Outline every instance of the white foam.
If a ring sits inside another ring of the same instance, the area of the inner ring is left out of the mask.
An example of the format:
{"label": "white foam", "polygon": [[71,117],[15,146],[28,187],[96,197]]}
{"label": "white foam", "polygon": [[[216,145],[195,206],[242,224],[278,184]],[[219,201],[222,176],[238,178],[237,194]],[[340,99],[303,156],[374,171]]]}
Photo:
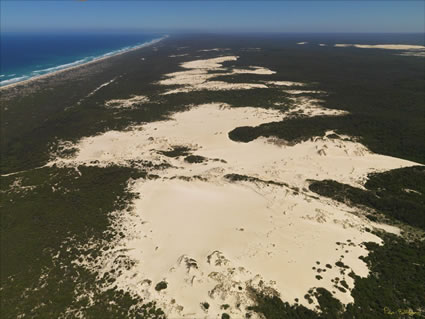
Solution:
{"label": "white foam", "polygon": [[18,82],[29,78],[29,76],[21,76],[19,77],[18,77],[6,80],[0,81],[0,86],[2,86]]}

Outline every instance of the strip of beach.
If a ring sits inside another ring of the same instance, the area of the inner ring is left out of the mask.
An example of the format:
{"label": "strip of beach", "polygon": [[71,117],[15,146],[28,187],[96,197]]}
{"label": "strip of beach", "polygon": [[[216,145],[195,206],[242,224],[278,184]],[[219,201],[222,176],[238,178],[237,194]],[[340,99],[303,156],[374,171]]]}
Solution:
{"label": "strip of beach", "polygon": [[[89,61],[80,63],[51,72],[45,74],[39,75],[34,76],[24,80],[0,86],[0,90],[8,89],[11,88],[27,84],[37,80],[44,79],[56,76],[61,73],[100,62],[110,58],[114,57],[133,51],[148,47],[154,45],[167,38],[169,36],[165,34],[165,36],[136,46],[124,49],[116,50],[111,53],[107,53],[101,56]],[[72,62],[67,64],[73,64],[77,62]]]}

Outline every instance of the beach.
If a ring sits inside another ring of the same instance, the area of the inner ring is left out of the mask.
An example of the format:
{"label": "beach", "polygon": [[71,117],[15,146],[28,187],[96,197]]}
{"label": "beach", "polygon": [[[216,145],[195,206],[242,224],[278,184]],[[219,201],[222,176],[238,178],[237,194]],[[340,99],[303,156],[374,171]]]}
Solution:
{"label": "beach", "polygon": [[[17,86],[21,85],[25,85],[25,84],[35,80],[45,79],[52,76],[55,76],[63,72],[72,70],[81,67],[100,62],[106,59],[120,55],[129,52],[150,46],[155,44],[162,40],[166,39],[169,36],[163,36],[165,37],[158,38],[143,44],[115,51],[110,53],[104,54],[102,56],[93,58],[92,60],[85,62],[73,62],[69,63],[68,62],[69,66],[65,65],[60,69],[56,71],[49,72],[41,75],[33,76],[27,79],[0,86],[0,90]],[[56,66],[51,69],[57,68]]]}

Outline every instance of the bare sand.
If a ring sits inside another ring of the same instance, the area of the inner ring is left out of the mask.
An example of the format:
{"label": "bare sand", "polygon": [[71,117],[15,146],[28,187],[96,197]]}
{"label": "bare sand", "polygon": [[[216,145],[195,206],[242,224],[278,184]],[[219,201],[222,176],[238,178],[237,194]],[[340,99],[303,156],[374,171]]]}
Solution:
{"label": "bare sand", "polygon": [[368,48],[377,49],[398,50],[424,50],[425,46],[417,45],[394,44],[379,44],[375,45],[357,44],[336,44],[333,46],[338,47],[347,47]]}
{"label": "bare sand", "polygon": [[233,69],[232,72],[234,74],[257,74],[266,75],[275,74],[276,72],[271,70],[267,68],[255,66],[251,66],[250,69]]}
{"label": "bare sand", "polygon": [[353,47],[367,49],[378,49],[393,50],[400,51],[397,55],[404,56],[413,57],[411,56],[418,57],[425,57],[425,46],[419,45],[392,44],[369,45],[361,44],[335,44],[334,47]]}
{"label": "bare sand", "polygon": [[285,93],[296,95],[301,94],[324,94],[327,92],[315,90],[284,90]]}
{"label": "bare sand", "polygon": [[132,96],[131,98],[125,99],[113,99],[106,102],[105,101],[105,106],[108,108],[116,109],[127,108],[133,108],[137,105],[143,104],[149,102],[149,98],[146,96],[140,95],[138,96]]}
{"label": "bare sand", "polygon": [[211,49],[206,49],[198,50],[198,52],[213,52],[228,51],[232,49],[229,48],[215,48]]}
{"label": "bare sand", "polygon": [[[175,114],[170,120],[143,125],[124,132],[108,132],[98,136],[84,139],[76,146],[79,150],[76,158],[55,161],[59,165],[130,165],[130,161],[149,160],[156,164],[165,163],[172,165],[169,169],[152,171],[161,177],[153,181],[139,180],[131,183],[130,190],[139,195],[130,212],[116,212],[114,231],[123,232],[125,237],[117,240],[94,262],[83,261],[83,265],[101,275],[114,269],[118,275],[113,285],[159,303],[171,317],[214,317],[221,314],[220,305],[229,304],[228,314],[241,316],[244,308],[254,303],[246,287],[269,287],[275,290],[282,299],[292,303],[296,297],[307,307],[313,307],[303,297],[310,288],[320,286],[335,292],[334,296],[344,303],[352,302],[350,292],[343,293],[333,287],[332,279],[338,277],[353,288],[353,280],[346,274],[342,275],[334,263],[341,259],[358,276],[368,276],[368,268],[358,257],[367,255],[367,250],[360,244],[364,241],[380,242],[379,238],[365,231],[365,227],[373,227],[367,219],[355,216],[352,209],[325,199],[314,197],[307,189],[310,179],[332,179],[359,187],[369,172],[413,165],[411,162],[374,154],[358,143],[323,137],[290,146],[273,139],[258,139],[250,143],[235,143],[228,138],[227,132],[239,125],[254,125],[284,118],[280,112],[249,108],[230,108],[222,104],[209,104],[194,107],[188,111]],[[206,157],[205,163],[193,164],[185,162],[183,158],[169,158],[160,153],[176,145],[188,146],[195,155]],[[233,173],[246,175],[287,184],[289,186],[278,186],[267,183],[231,182],[223,176]],[[135,266],[125,270],[117,261],[123,257],[135,262]],[[166,280],[168,288],[160,292],[155,291],[155,284]],[[317,272],[312,267],[326,269],[320,281],[316,279]],[[207,313],[199,305],[207,301],[210,307]],[[330,264],[333,269],[327,269],[325,264]]]}
{"label": "bare sand", "polygon": [[184,57],[189,55],[186,53],[184,54],[176,54],[178,55],[174,54],[169,56],[170,57]]}
{"label": "bare sand", "polygon": [[418,51],[414,50],[416,51],[406,51],[399,54],[401,56],[407,56],[411,57],[409,56],[421,57],[425,57],[425,51]]}
{"label": "bare sand", "polygon": [[98,91],[103,88],[111,84],[112,83],[117,79],[115,78],[102,84],[95,89],[86,96],[89,97],[93,95]]}
{"label": "bare sand", "polygon": [[266,81],[266,83],[271,85],[278,86],[290,86],[288,87],[295,86],[305,86],[305,83],[296,82],[290,81]]}
{"label": "bare sand", "polygon": [[[274,74],[274,71],[261,67],[253,66],[249,69],[232,69],[230,72],[227,68],[223,67],[223,62],[235,61],[239,58],[236,56],[224,56],[216,58],[198,60],[182,63],[181,67],[188,70],[166,74],[164,79],[157,83],[161,85],[177,85],[181,86],[180,88],[169,90],[163,93],[165,95],[179,93],[186,93],[191,91],[208,90],[218,91],[223,90],[243,90],[257,88],[267,88],[266,84],[256,83],[231,83],[223,81],[210,80],[213,78],[219,76],[223,76],[241,73],[247,73],[263,75],[267,75]],[[215,71],[214,73],[210,73],[210,71]]]}
{"label": "bare sand", "polygon": [[[398,233],[398,228],[372,223],[358,210],[325,198],[321,198],[307,189],[311,180],[330,179],[362,188],[368,173],[415,165],[413,162],[371,153],[365,146],[344,136],[339,139],[328,137],[332,132],[292,145],[275,138],[260,138],[248,143],[238,143],[229,139],[228,132],[239,126],[254,126],[273,121],[280,121],[300,113],[309,116],[346,114],[345,111],[324,108],[317,99],[303,96],[293,96],[293,106],[287,111],[248,107],[233,108],[229,105],[221,103],[194,105],[184,112],[175,113],[167,120],[130,127],[122,131],[111,131],[82,139],[76,143],[64,142],[65,147],[75,147],[78,151],[73,158],[55,158],[48,164],[75,167],[81,165],[105,167],[109,165],[134,166],[147,160],[155,164],[167,164],[166,168],[150,170],[159,178],[128,181],[128,190],[138,195],[129,208],[111,214],[111,232],[124,234],[108,242],[93,242],[82,248],[81,260],[74,261],[101,276],[113,273],[115,281],[100,288],[107,289],[115,286],[147,300],[156,300],[169,317],[198,318],[218,318],[223,313],[222,304],[230,305],[226,312],[235,317],[243,317],[246,307],[255,303],[248,287],[271,291],[292,305],[297,297],[301,304],[313,309],[317,303],[309,304],[303,296],[313,287],[324,287],[345,304],[353,301],[350,291],[355,283],[348,272],[364,277],[370,274],[367,266],[359,257],[369,254],[362,242],[369,241],[381,243],[380,238],[366,231],[366,227]],[[231,74],[232,70],[223,67],[222,62],[236,60],[235,55],[183,63],[182,67],[187,70],[166,75],[159,85],[180,85],[186,92],[215,86],[208,71],[213,70]],[[198,164],[185,161],[185,156],[169,157],[163,152],[181,145],[202,159]],[[94,247],[101,253],[95,260],[86,259],[84,251]],[[349,289],[344,292],[334,287],[336,277],[347,282]],[[227,174],[236,174],[254,177],[249,181],[232,181]],[[161,280],[167,283],[167,289],[158,291],[154,288]],[[340,260],[349,267],[345,271],[334,264]],[[200,304],[206,302],[209,306],[208,310]]]}

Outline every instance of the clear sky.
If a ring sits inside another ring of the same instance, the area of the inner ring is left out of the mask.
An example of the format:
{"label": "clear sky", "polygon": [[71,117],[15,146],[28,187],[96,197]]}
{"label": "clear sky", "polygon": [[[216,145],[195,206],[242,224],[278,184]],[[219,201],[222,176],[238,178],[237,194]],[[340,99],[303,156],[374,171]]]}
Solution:
{"label": "clear sky", "polygon": [[134,1],[99,1],[91,0],[81,1],[77,0],[49,1],[16,1],[1,0],[1,32],[13,31],[70,30],[68,31],[125,30],[158,31],[162,32],[185,31],[238,32],[243,31],[276,32],[424,32],[424,16],[425,6],[424,1],[285,1]]}

